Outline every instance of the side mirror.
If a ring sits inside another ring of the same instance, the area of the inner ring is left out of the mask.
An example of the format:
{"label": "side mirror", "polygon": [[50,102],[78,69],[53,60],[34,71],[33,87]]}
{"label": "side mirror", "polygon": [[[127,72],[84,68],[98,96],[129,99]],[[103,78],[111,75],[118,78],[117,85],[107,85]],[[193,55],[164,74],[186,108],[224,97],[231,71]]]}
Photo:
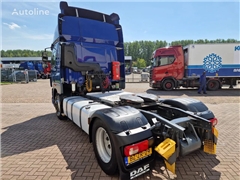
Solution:
{"label": "side mirror", "polygon": [[45,63],[49,62],[48,61],[48,56],[46,51],[43,51],[42,54],[42,61]]}
{"label": "side mirror", "polygon": [[51,44],[51,45],[50,49],[53,50],[54,48],[54,44]]}

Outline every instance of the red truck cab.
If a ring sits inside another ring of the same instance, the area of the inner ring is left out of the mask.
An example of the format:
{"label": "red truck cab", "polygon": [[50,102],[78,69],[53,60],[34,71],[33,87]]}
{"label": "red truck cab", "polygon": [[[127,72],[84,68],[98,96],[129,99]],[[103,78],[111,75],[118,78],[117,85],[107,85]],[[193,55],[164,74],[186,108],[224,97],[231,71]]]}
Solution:
{"label": "red truck cab", "polygon": [[184,75],[184,55],[182,46],[170,46],[172,47],[164,48],[160,48],[155,51],[154,52],[152,58],[152,68],[150,72],[150,86],[153,88],[161,88],[165,90],[172,90],[173,88],[178,86],[177,80],[183,79]]}

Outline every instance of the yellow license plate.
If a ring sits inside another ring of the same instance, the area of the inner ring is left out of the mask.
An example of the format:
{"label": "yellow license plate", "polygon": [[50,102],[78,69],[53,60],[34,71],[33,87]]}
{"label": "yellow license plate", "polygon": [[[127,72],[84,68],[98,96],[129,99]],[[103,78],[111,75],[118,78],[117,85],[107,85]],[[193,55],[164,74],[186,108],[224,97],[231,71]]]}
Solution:
{"label": "yellow license plate", "polygon": [[126,164],[130,164],[136,162],[149,156],[152,154],[152,148],[150,148],[146,150],[137,154],[127,157],[126,158],[127,161],[125,161]]}

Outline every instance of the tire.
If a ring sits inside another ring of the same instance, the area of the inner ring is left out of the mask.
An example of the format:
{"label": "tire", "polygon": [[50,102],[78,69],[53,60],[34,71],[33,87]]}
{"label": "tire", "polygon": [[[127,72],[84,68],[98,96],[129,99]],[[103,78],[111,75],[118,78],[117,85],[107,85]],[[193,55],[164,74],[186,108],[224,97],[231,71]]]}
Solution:
{"label": "tire", "polygon": [[63,107],[62,109],[63,104],[62,106],[63,100],[62,96],[57,93],[56,95],[55,93],[54,100],[54,106],[56,110],[56,114],[59,120],[63,120],[67,119],[67,116],[64,116],[62,115],[63,111]]}
{"label": "tire", "polygon": [[104,172],[109,175],[114,175],[118,172],[118,168],[116,155],[116,151],[113,143],[114,143],[111,132],[110,131],[108,127],[100,119],[96,119],[92,127],[92,141],[95,155],[99,165]]}
{"label": "tire", "polygon": [[207,89],[211,91],[214,91],[220,88],[220,86],[219,81],[215,80],[210,80],[207,84]]}
{"label": "tire", "polygon": [[169,91],[173,90],[174,86],[174,84],[173,80],[168,79],[164,81],[162,85],[163,90],[168,91]]}

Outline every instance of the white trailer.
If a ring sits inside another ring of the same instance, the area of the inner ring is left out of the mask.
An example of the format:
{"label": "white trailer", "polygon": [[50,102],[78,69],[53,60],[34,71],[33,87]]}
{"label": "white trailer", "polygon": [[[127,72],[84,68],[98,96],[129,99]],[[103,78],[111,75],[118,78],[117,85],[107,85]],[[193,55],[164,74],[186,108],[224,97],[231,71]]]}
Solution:
{"label": "white trailer", "polygon": [[222,85],[227,84],[231,87],[236,84],[237,81],[240,80],[240,43],[223,43],[221,44],[191,44],[187,46],[183,47],[185,63],[185,77],[190,78],[199,77],[203,71],[206,71],[207,78],[213,82],[207,87],[211,90],[215,90],[221,87]]}
{"label": "white trailer", "polygon": [[240,77],[240,44],[236,43],[223,43],[221,44],[191,44],[187,46],[183,47],[185,59],[185,68],[189,70],[188,71],[187,76],[190,76],[201,75],[203,69],[207,72],[209,77],[216,77],[214,76],[223,77]]}

